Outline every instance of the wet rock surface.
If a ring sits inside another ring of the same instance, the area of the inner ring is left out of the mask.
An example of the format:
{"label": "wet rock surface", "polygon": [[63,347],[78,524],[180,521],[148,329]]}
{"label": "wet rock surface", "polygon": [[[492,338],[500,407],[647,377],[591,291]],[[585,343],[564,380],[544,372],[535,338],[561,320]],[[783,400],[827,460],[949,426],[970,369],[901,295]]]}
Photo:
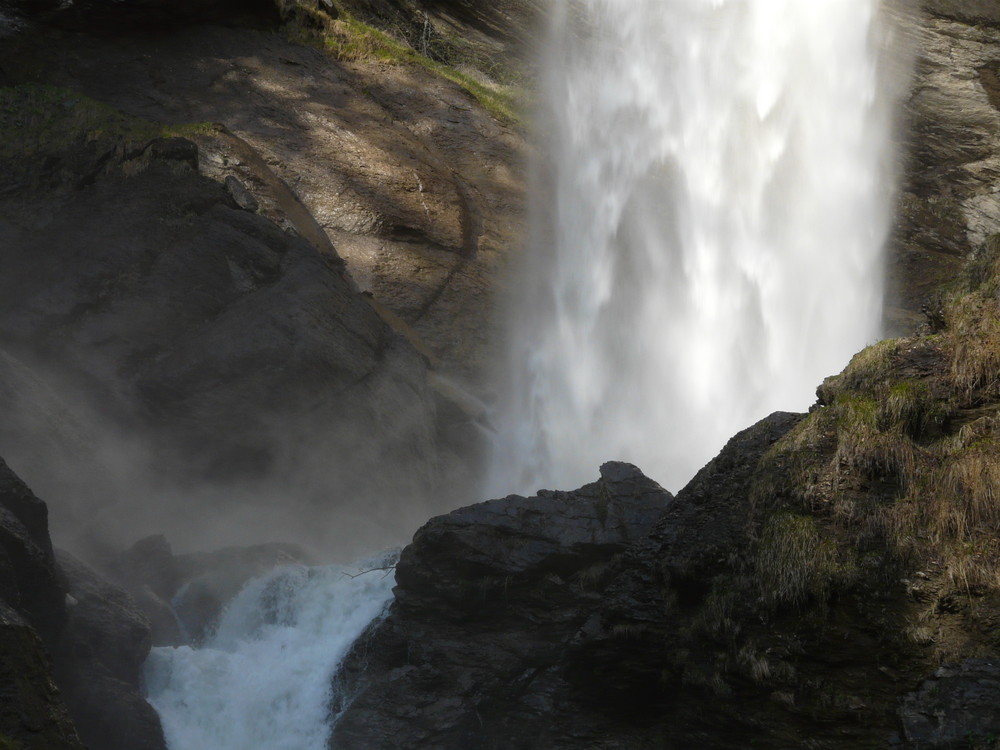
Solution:
{"label": "wet rock surface", "polygon": [[891,335],[913,332],[924,320],[921,309],[934,311],[936,293],[957,274],[965,258],[994,231],[1000,219],[1000,199],[993,188],[1000,163],[1000,21],[995,5],[990,2],[956,2],[936,0],[923,2],[924,14],[904,24],[903,36],[909,38],[916,54],[915,70],[904,105],[904,125],[902,185],[890,254],[887,323]]}

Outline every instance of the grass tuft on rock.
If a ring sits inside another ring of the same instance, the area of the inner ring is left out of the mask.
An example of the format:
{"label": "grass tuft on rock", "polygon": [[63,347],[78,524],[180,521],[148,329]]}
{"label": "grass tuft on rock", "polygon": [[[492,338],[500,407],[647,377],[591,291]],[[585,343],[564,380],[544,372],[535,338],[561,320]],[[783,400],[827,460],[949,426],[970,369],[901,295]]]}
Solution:
{"label": "grass tuft on rock", "polygon": [[763,525],[753,575],[763,601],[801,603],[805,598],[852,585],[855,579],[834,552],[848,539],[865,555],[876,558],[875,568],[923,571],[922,575],[937,576],[940,591],[958,591],[979,596],[1000,594],[1000,296],[1000,236],[991,238],[971,260],[964,278],[944,295],[944,327],[935,333],[880,342],[857,354],[841,374],[827,379],[818,390],[819,403],[810,415],[772,448],[758,470],[752,499],[758,507],[778,509]]}
{"label": "grass tuft on rock", "polygon": [[443,57],[449,62],[442,62],[441,55],[423,54],[401,38],[361,20],[342,4],[334,3],[332,15],[323,10],[297,1],[286,8],[286,32],[293,41],[319,47],[339,60],[350,62],[372,62],[392,65],[420,67],[460,86],[498,120],[507,124],[520,124],[525,107],[523,87],[513,82],[499,83],[480,71],[482,60],[470,59],[464,64],[454,44],[450,54]]}

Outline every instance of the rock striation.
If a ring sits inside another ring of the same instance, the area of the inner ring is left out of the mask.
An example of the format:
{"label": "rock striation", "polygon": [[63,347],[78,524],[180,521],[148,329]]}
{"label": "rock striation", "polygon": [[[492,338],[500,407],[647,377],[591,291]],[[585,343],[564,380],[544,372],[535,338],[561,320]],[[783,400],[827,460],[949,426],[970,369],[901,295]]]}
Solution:
{"label": "rock striation", "polygon": [[894,233],[890,246],[888,326],[893,334],[910,333],[922,322],[921,308],[934,310],[938,290],[958,273],[965,258],[995,231],[1000,221],[1000,201],[993,187],[1000,161],[1000,70],[997,63],[997,50],[1000,46],[1000,16],[992,2],[953,2],[949,0],[923,0],[921,16],[902,20],[900,41],[907,38],[917,56],[908,96],[904,98],[902,183]]}

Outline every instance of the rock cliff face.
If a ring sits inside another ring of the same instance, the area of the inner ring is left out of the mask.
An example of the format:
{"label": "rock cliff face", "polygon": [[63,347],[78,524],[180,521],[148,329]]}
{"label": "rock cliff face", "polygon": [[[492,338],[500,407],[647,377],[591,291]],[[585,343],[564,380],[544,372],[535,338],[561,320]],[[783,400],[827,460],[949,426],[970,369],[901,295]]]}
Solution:
{"label": "rock cliff face", "polygon": [[[900,554],[898,538],[871,516],[873,502],[895,510],[912,503],[886,475],[834,456],[851,439],[847,427],[818,438],[814,430],[838,408],[828,405],[808,415],[775,414],[737,437],[673,499],[631,466],[608,464],[601,480],[578,491],[491,501],[430,521],[403,552],[397,570],[396,598],[388,615],[357,643],[339,673],[331,748],[654,748],[747,748],[819,747],[986,748],[1000,728],[993,706],[1000,695],[993,661],[974,660],[933,672],[940,660],[997,654],[990,624],[997,616],[995,584],[956,582],[941,571],[957,569],[942,550],[920,557]],[[991,527],[970,525],[962,543],[975,547]]]}
{"label": "rock cliff face", "polygon": [[[124,119],[89,101],[58,90],[24,87],[7,91],[3,99],[6,120],[27,116],[27,158],[7,146],[0,225],[3,236],[0,324],[1,345],[32,366],[64,400],[72,400],[83,424],[122,436],[115,448],[137,466],[108,466],[139,487],[168,482],[181,463],[192,482],[249,487],[266,496],[268,478],[298,481],[290,499],[305,508],[329,494],[330,487],[351,485],[354,502],[401,494],[426,496],[437,466],[435,408],[424,360],[405,339],[392,331],[363,299],[332,250],[324,256],[304,240],[239,207],[224,185],[197,174],[197,146],[184,138],[141,138]],[[80,475],[61,469],[52,451],[43,454],[31,440],[15,439],[5,446],[26,473],[68,505]],[[112,497],[86,498],[77,520],[68,506],[59,517],[66,528]],[[118,508],[104,523],[128,523],[128,509]],[[105,482],[91,488],[91,494],[122,492]],[[39,102],[57,109],[26,116]],[[94,139],[90,127],[117,128]],[[161,476],[152,482],[136,479],[144,472]],[[359,445],[356,434],[368,435],[370,443]],[[12,393],[15,404],[25,390],[20,386]]]}
{"label": "rock cliff face", "polygon": [[[475,377],[488,359],[490,300],[520,225],[523,140],[506,116],[479,106],[517,71],[455,84],[456,70],[517,46],[504,24],[531,18],[534,3],[508,0],[485,6],[465,0],[350,0],[308,3],[7,1],[0,10],[0,449],[57,503],[56,523],[102,552],[138,526],[208,528],[211,535],[255,519],[275,534],[326,540],[343,517],[363,514],[371,528],[351,527],[357,550],[465,494],[478,405],[449,385],[448,376]],[[630,465],[606,464],[598,481],[576,491],[499,499],[434,518],[399,559],[393,609],[354,648],[340,671],[331,749],[398,748],[728,748],[989,747],[997,735],[1000,602],[997,499],[1000,231],[1000,15],[991,1],[925,0],[926,19],[911,31],[919,60],[906,110],[907,153],[891,270],[898,307],[889,316],[899,331],[922,334],[873,346],[823,385],[810,415],[776,414],[737,436],[675,499]],[[248,577],[300,552],[279,545],[226,551],[209,556],[174,555],[162,537],[149,538],[105,563],[132,597],[71,556],[53,553],[43,504],[0,463],[0,747],[109,750],[164,747],[159,721],[140,696],[138,670],[151,642],[178,643],[198,634]],[[418,64],[361,21],[389,24],[435,62]],[[398,496],[432,497],[401,510]],[[187,583],[177,614],[167,605]]]}
{"label": "rock cliff face", "polygon": [[934,293],[957,274],[964,258],[996,230],[1000,217],[1000,201],[994,188],[1000,162],[1000,19],[993,3],[926,0],[918,24],[908,20],[903,26],[903,34],[910,38],[917,60],[903,114],[904,160],[895,235],[890,249],[888,326],[896,333],[912,332],[921,323],[920,309],[935,307]]}
{"label": "rock cliff face", "polygon": [[129,595],[68,555],[53,553],[47,525],[47,508],[0,459],[0,699],[0,740],[4,746],[29,750],[73,750],[85,747],[107,750],[164,750],[165,746],[158,716],[140,695],[139,671],[150,649],[150,623],[138,613]]}
{"label": "rock cliff face", "polygon": [[59,579],[47,527],[47,509],[0,460],[0,738],[8,744],[17,743],[31,749],[75,750],[82,747],[64,704],[51,676],[51,662],[39,632],[45,633],[50,643],[59,636],[65,621],[63,584]]}

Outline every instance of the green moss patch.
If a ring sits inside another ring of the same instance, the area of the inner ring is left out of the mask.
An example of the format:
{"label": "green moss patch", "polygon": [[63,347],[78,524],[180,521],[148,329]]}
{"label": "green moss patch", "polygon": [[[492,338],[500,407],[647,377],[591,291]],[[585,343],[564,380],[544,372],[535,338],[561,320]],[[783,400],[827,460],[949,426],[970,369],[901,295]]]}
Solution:
{"label": "green moss patch", "polygon": [[[451,65],[419,51],[394,36],[359,19],[341,4],[335,4],[335,17],[301,3],[297,3],[285,12],[289,20],[286,29],[292,41],[318,46],[339,60],[351,62],[374,62],[392,65],[419,67],[456,84],[466,91],[499,121],[514,125],[521,121],[524,108],[524,94],[522,88],[515,84],[490,83],[460,69],[459,59],[456,54],[451,55]],[[469,69],[476,67],[473,61]]]}
{"label": "green moss patch", "polygon": [[217,126],[207,123],[164,125],[129,116],[107,105],[70,90],[46,85],[27,84],[14,87],[0,88],[0,160],[23,160],[48,156],[90,144],[109,147],[120,141],[141,142],[160,137],[187,136],[213,132]]}

